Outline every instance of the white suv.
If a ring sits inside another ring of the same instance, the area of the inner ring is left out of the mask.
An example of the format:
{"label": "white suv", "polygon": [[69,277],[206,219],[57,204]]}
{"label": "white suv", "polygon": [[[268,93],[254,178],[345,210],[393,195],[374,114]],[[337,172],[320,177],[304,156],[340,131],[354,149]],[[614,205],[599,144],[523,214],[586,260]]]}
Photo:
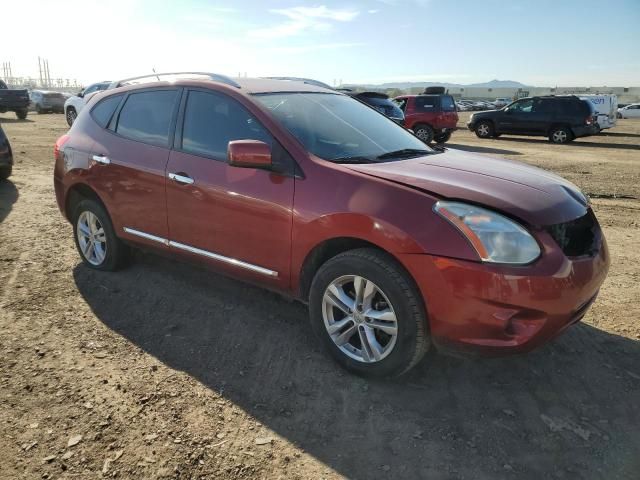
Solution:
{"label": "white suv", "polygon": [[634,103],[636,104],[631,104],[621,108],[617,109],[618,114],[618,118],[640,118],[640,103]]}
{"label": "white suv", "polygon": [[105,90],[109,87],[111,81],[102,81],[104,82],[95,83],[90,85],[78,93],[78,94],[67,99],[64,105],[64,112],[68,125],[71,126],[87,101],[96,93],[100,91]]}

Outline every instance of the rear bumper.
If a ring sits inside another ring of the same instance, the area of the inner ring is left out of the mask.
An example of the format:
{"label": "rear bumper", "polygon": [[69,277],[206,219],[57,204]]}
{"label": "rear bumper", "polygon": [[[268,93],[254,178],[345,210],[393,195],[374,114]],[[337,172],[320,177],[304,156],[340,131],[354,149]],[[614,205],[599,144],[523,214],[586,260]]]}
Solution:
{"label": "rear bumper", "polygon": [[603,237],[599,253],[592,258],[568,259],[557,247],[546,252],[534,265],[518,267],[494,266],[486,264],[425,255],[401,255],[400,259],[413,276],[422,292],[428,314],[431,335],[435,345],[448,350],[495,355],[518,353],[529,351],[557,336],[571,325],[581,320],[595,299],[608,271],[609,258],[606,242]]}
{"label": "rear bumper", "polygon": [[573,127],[572,130],[573,133],[576,138],[588,136],[595,135],[599,133],[599,129],[597,124],[593,124],[588,126],[587,125],[583,126]]}

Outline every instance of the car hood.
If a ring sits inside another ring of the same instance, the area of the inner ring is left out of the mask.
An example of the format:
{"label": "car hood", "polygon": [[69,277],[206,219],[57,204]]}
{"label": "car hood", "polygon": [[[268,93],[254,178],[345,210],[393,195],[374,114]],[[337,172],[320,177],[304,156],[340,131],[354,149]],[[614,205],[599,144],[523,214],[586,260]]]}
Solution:
{"label": "car hood", "polygon": [[518,218],[532,226],[546,226],[566,222],[583,216],[587,212],[588,200],[575,185],[552,173],[517,162],[487,157],[460,151],[447,149],[444,153],[430,155],[406,160],[375,164],[344,165],[352,170],[405,185],[428,193],[440,198],[466,201],[486,206]]}

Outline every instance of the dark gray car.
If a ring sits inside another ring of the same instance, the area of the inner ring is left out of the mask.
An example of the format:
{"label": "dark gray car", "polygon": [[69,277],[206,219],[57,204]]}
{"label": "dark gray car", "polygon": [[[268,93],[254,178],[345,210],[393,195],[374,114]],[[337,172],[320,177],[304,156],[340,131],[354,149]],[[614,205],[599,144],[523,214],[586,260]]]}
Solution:
{"label": "dark gray car", "polygon": [[62,113],[64,112],[64,104],[67,97],[63,94],[59,92],[36,90],[30,92],[30,98],[37,113],[45,113],[49,112]]}
{"label": "dark gray car", "polygon": [[12,173],[13,161],[12,151],[8,139],[5,134],[1,126],[0,127],[0,180],[4,180],[8,178]]}

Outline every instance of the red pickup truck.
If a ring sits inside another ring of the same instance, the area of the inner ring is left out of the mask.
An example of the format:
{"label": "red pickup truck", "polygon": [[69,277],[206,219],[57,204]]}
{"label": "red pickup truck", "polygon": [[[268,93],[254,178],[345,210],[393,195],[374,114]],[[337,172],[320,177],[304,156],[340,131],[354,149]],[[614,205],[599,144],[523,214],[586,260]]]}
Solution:
{"label": "red pickup truck", "polygon": [[408,95],[396,97],[392,100],[403,110],[405,117],[404,126],[413,131],[416,136],[426,143],[432,142],[443,143],[449,140],[458,123],[458,116],[455,102],[452,96],[446,94],[438,95],[422,94],[424,95]]}

